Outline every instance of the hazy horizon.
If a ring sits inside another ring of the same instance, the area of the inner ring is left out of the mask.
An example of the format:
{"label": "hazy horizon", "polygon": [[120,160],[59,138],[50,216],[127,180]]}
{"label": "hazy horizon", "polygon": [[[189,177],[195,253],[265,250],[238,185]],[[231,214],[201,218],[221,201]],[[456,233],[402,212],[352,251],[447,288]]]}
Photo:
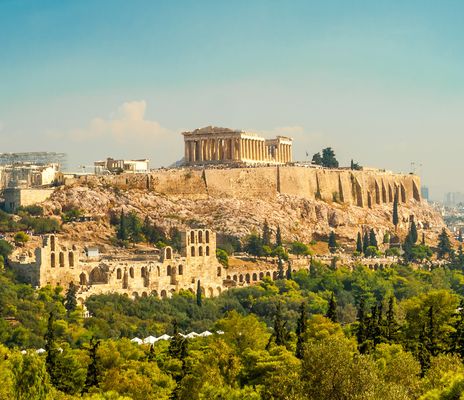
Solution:
{"label": "hazy horizon", "polygon": [[153,167],[170,165],[183,156],[182,131],[212,125],[255,131],[267,137],[282,134],[294,137],[294,159],[301,160],[330,145],[343,165],[349,165],[351,158],[363,165],[407,173],[414,163],[433,199],[442,200],[444,192],[464,190],[457,165],[464,142],[463,132],[463,32],[460,21],[464,6],[459,2],[351,2],[332,1],[321,3],[298,1],[282,3],[269,1],[235,2],[183,1],[178,3],[105,1],[58,2],[4,1],[0,3],[0,124],[1,152],[38,151],[67,152],[71,169],[106,157],[149,158]]}

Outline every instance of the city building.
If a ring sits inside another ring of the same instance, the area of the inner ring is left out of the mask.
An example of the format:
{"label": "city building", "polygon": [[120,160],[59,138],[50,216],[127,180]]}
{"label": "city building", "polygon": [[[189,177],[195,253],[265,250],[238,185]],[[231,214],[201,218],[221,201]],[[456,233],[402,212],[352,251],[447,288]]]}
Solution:
{"label": "city building", "polygon": [[130,173],[145,173],[149,172],[149,159],[129,160],[116,160],[112,158],[107,158],[106,160],[98,161],[94,162],[95,174],[98,175],[107,174]]}

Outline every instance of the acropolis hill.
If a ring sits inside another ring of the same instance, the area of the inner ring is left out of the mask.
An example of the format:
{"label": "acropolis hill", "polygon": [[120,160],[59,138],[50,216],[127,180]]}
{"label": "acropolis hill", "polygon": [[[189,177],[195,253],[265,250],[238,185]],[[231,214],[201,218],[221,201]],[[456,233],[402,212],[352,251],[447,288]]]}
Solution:
{"label": "acropolis hill", "polygon": [[[154,170],[148,173],[98,176],[92,175],[67,179],[44,204],[49,213],[58,213],[64,208],[75,207],[90,215],[108,216],[110,210],[136,211],[142,217],[146,216],[158,225],[167,229],[174,226],[179,228],[202,227],[216,231],[220,242],[220,234],[231,234],[242,237],[254,230],[260,230],[264,221],[268,221],[272,229],[280,226],[285,239],[306,241],[325,236],[332,230],[347,241],[354,241],[358,232],[364,229],[374,228],[380,237],[385,232],[394,230],[391,215],[394,196],[398,195],[400,219],[398,234],[407,231],[412,216],[427,237],[434,237],[443,226],[441,218],[427,203],[420,200],[420,177],[409,174],[396,174],[379,170],[326,169],[292,162],[292,138],[280,137],[269,140],[250,133],[222,128],[208,127],[184,133],[185,147],[184,167]],[[111,232],[108,224],[99,221],[99,226],[78,227],[68,230],[69,238],[102,241],[105,235],[95,233],[104,229],[109,237]]]}

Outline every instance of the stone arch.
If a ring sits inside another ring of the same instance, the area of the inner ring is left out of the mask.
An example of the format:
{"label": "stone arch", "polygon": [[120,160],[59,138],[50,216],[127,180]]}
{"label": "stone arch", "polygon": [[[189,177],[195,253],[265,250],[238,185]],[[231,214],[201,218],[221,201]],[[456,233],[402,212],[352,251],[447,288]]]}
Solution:
{"label": "stone arch", "polygon": [[252,281],[256,282],[257,280],[257,275],[258,274],[254,273],[252,275]]}
{"label": "stone arch", "polygon": [[217,292],[218,297],[222,292],[221,286],[220,288],[219,286],[216,288]]}
{"label": "stone arch", "polygon": [[70,268],[73,268],[74,266],[74,254],[71,250],[68,254],[68,263]]}
{"label": "stone arch", "polygon": [[146,267],[143,266],[141,269],[141,277],[144,278],[145,278],[147,273],[146,271]]}
{"label": "stone arch", "polygon": [[201,246],[199,246],[198,251],[198,256],[203,256],[203,247]]}
{"label": "stone arch", "polygon": [[194,244],[195,242],[195,236],[194,231],[191,231],[190,234],[190,240],[191,244]]}
{"label": "stone arch", "polygon": [[53,268],[55,268],[56,264],[55,253],[52,252],[51,254],[51,258],[50,260],[52,269]]}
{"label": "stone arch", "polygon": [[245,281],[248,283],[250,283],[251,279],[250,281],[250,274],[248,273],[246,273],[245,277]]}
{"label": "stone arch", "polygon": [[244,278],[242,274],[240,274],[239,277],[239,282],[243,282]]}
{"label": "stone arch", "polygon": [[139,298],[138,291],[137,293],[136,291],[132,293],[133,300],[134,299],[138,299]]}
{"label": "stone arch", "polygon": [[117,279],[122,279],[122,272],[120,268],[118,268],[116,272],[117,272]]}
{"label": "stone arch", "polygon": [[162,290],[161,293],[161,297],[162,299],[166,299],[167,298],[167,294],[166,290]]}
{"label": "stone arch", "polygon": [[127,270],[125,270],[123,276],[122,285],[123,289],[127,289],[128,287],[128,275]]}
{"label": "stone arch", "polygon": [[155,290],[154,289],[151,293],[151,296],[153,296],[157,298],[158,298],[158,292]]}
{"label": "stone arch", "polygon": [[142,297],[144,298],[148,297],[147,292],[143,291],[145,292],[142,292]]}
{"label": "stone arch", "polygon": [[261,272],[259,274],[259,280],[262,280],[264,278],[264,274],[265,273]]}
{"label": "stone arch", "polygon": [[207,230],[205,231],[206,243],[209,243],[210,241],[210,234],[209,230]]}
{"label": "stone arch", "polygon": [[229,275],[227,275],[226,279],[229,280],[231,280],[231,276]]}
{"label": "stone arch", "polygon": [[217,268],[217,276],[220,277],[222,273],[222,269],[219,265]]}
{"label": "stone arch", "polygon": [[267,277],[271,277],[271,273],[268,271],[267,270],[266,275]]}
{"label": "stone arch", "polygon": [[155,267],[157,268],[157,276],[159,277],[161,275],[160,266]]}
{"label": "stone arch", "polygon": [[183,275],[183,265],[179,265],[178,268],[178,273],[179,275]]}
{"label": "stone arch", "polygon": [[278,275],[277,271],[273,271],[272,275],[272,279],[275,280],[277,280],[278,276]]}
{"label": "stone arch", "polygon": [[214,297],[214,289],[210,287],[209,289],[208,287],[209,296],[210,298]]}
{"label": "stone arch", "polygon": [[201,292],[201,295],[204,297],[206,297],[205,293],[206,295],[205,288],[203,287],[200,288]]}
{"label": "stone arch", "polygon": [[87,277],[85,273],[86,272],[82,272],[79,276],[80,285],[85,286],[87,285]]}
{"label": "stone arch", "polygon": [[192,288],[188,288],[188,290],[191,294],[195,294],[194,290]]}
{"label": "stone arch", "polygon": [[198,243],[203,243],[203,232],[200,230],[198,233]]}
{"label": "stone arch", "polygon": [[195,255],[195,247],[193,246],[191,246],[191,256],[194,257]]}
{"label": "stone arch", "polygon": [[165,251],[166,257],[166,259],[171,259],[172,257],[172,249],[169,247],[167,247]]}
{"label": "stone arch", "polygon": [[89,280],[90,284],[103,284],[107,283],[107,276],[104,270],[104,269],[99,266],[97,266],[91,270],[89,276]]}
{"label": "stone arch", "polygon": [[237,275],[233,275],[233,280],[237,282]]}
{"label": "stone arch", "polygon": [[172,272],[171,265],[168,265],[167,268],[167,276],[171,276]]}
{"label": "stone arch", "polygon": [[59,265],[60,267],[64,267],[65,265],[64,258],[64,254],[65,253],[61,252],[59,254]]}
{"label": "stone arch", "polygon": [[210,253],[209,246],[206,246],[205,249],[205,254],[206,256],[210,256]]}
{"label": "stone arch", "polygon": [[135,268],[131,267],[129,269],[129,274],[130,278],[132,278],[133,280],[134,276],[134,269]]}
{"label": "stone arch", "polygon": [[50,238],[50,248],[52,252],[54,252],[56,247],[56,240],[54,235],[51,235]]}

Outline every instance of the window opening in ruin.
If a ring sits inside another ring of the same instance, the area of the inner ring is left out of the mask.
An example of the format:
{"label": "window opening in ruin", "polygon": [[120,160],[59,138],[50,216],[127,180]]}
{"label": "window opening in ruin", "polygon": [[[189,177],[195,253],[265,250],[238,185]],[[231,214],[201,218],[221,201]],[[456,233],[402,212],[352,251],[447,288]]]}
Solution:
{"label": "window opening in ruin", "polygon": [[192,245],[193,243],[194,245],[195,241],[194,231],[191,231],[190,236],[190,241]]}
{"label": "window opening in ruin", "polygon": [[68,256],[69,260],[68,259],[69,263],[69,267],[72,268],[74,267],[74,254],[73,252],[69,252]]}
{"label": "window opening in ruin", "polygon": [[210,255],[209,246],[206,246],[205,250],[206,256],[209,256]]}
{"label": "window opening in ruin", "polygon": [[134,278],[134,271],[133,267],[130,267],[129,272],[130,278]]}
{"label": "window opening in ruin", "polygon": [[122,277],[122,273],[120,268],[118,268],[117,271],[117,279],[121,279]]}
{"label": "window opening in ruin", "polygon": [[220,277],[221,275],[221,271],[222,273],[221,268],[222,267],[217,267],[217,276]]}
{"label": "window opening in ruin", "polygon": [[198,234],[198,242],[201,243],[203,242],[203,236],[202,231],[199,231]]}
{"label": "window opening in ruin", "polygon": [[50,236],[50,243],[51,251],[55,251],[55,236],[51,235],[53,236]]}
{"label": "window opening in ruin", "polygon": [[199,246],[199,256],[203,256],[203,250],[202,246]]}
{"label": "window opening in ruin", "polygon": [[63,252],[60,252],[59,255],[59,265],[60,267],[64,267],[64,256]]}
{"label": "window opening in ruin", "polygon": [[172,249],[169,247],[167,247],[166,250],[166,259],[171,259],[172,257]]}
{"label": "window opening in ruin", "polygon": [[179,265],[178,269],[178,273],[179,275],[183,275],[183,265]]}
{"label": "window opening in ruin", "polygon": [[51,267],[54,268],[55,268],[55,253],[51,253]]}
{"label": "window opening in ruin", "polygon": [[169,264],[167,267],[167,276],[171,276],[171,267]]}
{"label": "window opening in ruin", "polygon": [[209,243],[209,233],[208,229],[205,233],[206,239],[206,243]]}
{"label": "window opening in ruin", "polygon": [[191,248],[191,256],[193,256],[194,258],[195,254],[195,248],[193,245]]}

